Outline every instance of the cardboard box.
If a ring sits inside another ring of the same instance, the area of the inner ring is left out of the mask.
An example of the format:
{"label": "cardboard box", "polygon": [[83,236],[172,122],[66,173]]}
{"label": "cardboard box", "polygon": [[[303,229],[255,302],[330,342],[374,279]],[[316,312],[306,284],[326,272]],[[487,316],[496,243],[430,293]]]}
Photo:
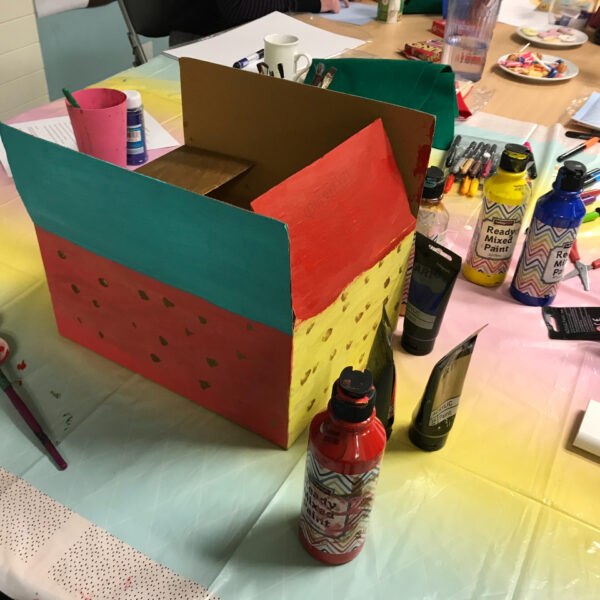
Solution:
{"label": "cardboard box", "polygon": [[445,34],[446,19],[438,19],[433,21],[431,30],[433,34],[437,35],[443,38]]}
{"label": "cardboard box", "polygon": [[67,337],[167,387],[287,448],[328,400],[333,381],[347,364],[364,369],[384,306],[395,323],[418,202],[428,162],[434,124],[433,116],[404,108],[189,59],[180,60],[185,145],[134,173],[3,126],[2,133],[19,192],[35,224],[59,331]]}
{"label": "cardboard box", "polygon": [[429,41],[406,43],[404,50],[404,55],[413,59],[426,61],[434,63],[438,63],[440,62],[443,49],[443,40],[429,40]]}

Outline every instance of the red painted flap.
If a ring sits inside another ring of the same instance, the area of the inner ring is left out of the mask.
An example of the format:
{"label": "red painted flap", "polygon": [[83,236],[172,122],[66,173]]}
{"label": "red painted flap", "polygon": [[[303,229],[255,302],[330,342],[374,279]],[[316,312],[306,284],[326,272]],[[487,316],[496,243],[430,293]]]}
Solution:
{"label": "red painted flap", "polygon": [[252,206],[256,212],[285,222],[288,226],[291,246],[292,302],[296,317],[303,320],[318,314],[331,303],[352,280],[379,261],[415,227],[415,219],[410,212],[404,185],[382,122],[378,119],[314,162],[253,201]]}

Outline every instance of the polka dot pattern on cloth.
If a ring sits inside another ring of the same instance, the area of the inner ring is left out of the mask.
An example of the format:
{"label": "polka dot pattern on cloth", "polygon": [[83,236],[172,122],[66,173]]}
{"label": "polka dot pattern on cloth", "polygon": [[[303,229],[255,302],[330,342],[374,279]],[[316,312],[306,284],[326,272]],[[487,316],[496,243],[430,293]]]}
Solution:
{"label": "polka dot pattern on cloth", "polygon": [[61,586],[68,592],[76,595],[84,600],[219,600],[205,588],[189,580],[183,578],[124,543],[98,527],[91,525],[77,542],[71,546],[68,552],[54,564],[49,572],[50,578]]}
{"label": "polka dot pattern on cloth", "polygon": [[74,514],[67,508],[37,490],[32,494],[33,488],[23,480],[0,468],[0,545],[17,555],[26,564]]}

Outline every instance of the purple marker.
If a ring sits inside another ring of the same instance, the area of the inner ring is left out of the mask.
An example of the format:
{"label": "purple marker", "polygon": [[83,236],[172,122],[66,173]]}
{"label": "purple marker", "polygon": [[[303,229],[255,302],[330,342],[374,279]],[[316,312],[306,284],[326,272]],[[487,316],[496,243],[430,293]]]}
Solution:
{"label": "purple marker", "polygon": [[[67,469],[67,464],[51,441],[42,429],[40,425],[34,416],[14,389],[9,381],[0,369],[0,387],[6,394],[14,406],[26,423],[46,449],[60,470]],[[9,353],[9,347],[5,340],[0,337],[0,364],[5,361]]]}

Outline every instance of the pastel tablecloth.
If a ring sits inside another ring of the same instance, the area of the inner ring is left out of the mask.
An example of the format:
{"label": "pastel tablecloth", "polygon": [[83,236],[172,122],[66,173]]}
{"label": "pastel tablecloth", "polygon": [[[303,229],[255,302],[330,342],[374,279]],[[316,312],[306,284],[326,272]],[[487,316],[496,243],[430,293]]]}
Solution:
{"label": "pastel tablecloth", "polygon": [[[0,173],[0,334],[11,343],[12,359],[3,369],[24,398],[33,404],[70,466],[58,473],[4,396],[0,403],[0,590],[22,600],[147,598],[298,599],[317,595],[325,600],[341,598],[590,600],[600,597],[600,460],[576,450],[570,443],[579,416],[592,398],[599,399],[600,344],[549,340],[538,309],[521,306],[509,298],[508,282],[496,289],[483,289],[459,278],[433,354],[421,358],[408,355],[396,348],[397,380],[396,421],[383,464],[367,544],[359,559],[335,569],[317,563],[298,545],[296,527],[302,491],[306,434],[286,452],[212,413],[58,336],[33,226],[10,179]],[[407,440],[406,429],[434,363],[450,348],[485,323],[489,324],[478,341],[453,431],[444,450],[430,454],[417,450]],[[141,68],[118,75],[101,85],[140,90],[147,110],[181,141],[182,127],[177,64],[162,56]],[[461,131],[507,141],[531,140],[541,175],[534,187],[535,196],[547,190],[554,175],[554,158],[570,144],[559,125],[552,130],[479,113]],[[479,201],[450,194],[445,201],[451,214],[448,246],[464,255],[479,209]],[[591,271],[592,292],[585,293],[577,277],[561,285],[556,306],[600,305],[600,276]],[[585,263],[600,257],[600,226],[583,225],[578,244]],[[22,115],[22,121],[64,113],[63,101]],[[598,152],[582,155],[589,166],[600,164]]]}

